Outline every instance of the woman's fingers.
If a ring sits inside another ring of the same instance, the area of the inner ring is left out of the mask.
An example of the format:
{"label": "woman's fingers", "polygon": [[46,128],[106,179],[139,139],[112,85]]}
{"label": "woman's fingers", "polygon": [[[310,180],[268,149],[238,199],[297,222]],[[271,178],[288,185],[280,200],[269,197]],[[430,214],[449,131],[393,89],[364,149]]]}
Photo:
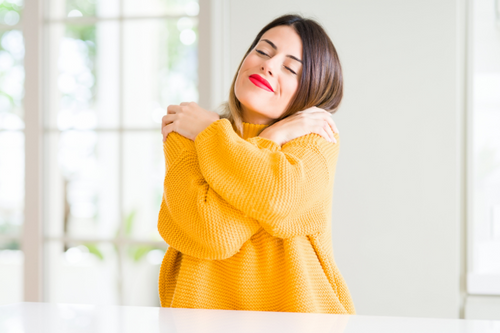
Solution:
{"label": "woman's fingers", "polygon": [[173,127],[174,125],[175,124],[171,123],[162,128],[162,129],[163,142],[165,142],[167,137],[169,133],[173,131]]}
{"label": "woman's fingers", "polygon": [[163,116],[162,119],[161,130],[163,137],[163,142],[165,142],[168,135],[168,134],[174,130],[174,122],[180,115],[179,113],[181,112],[183,107],[186,107],[195,102],[183,102],[178,105],[168,105],[167,110],[167,115]]}
{"label": "woman's fingers", "polygon": [[336,125],[331,116],[331,113],[324,111],[325,115],[326,113],[326,118],[325,118],[329,123],[332,128],[333,132],[338,133],[339,133],[338,129]]}
{"label": "woman's fingers", "polygon": [[328,142],[333,142],[334,137],[333,136],[332,131],[328,123],[326,122],[322,119],[316,119],[315,121],[314,119],[314,124],[311,128],[311,132],[318,134],[325,138],[325,140],[330,141]]}
{"label": "woman's fingers", "polygon": [[175,114],[168,114],[162,117],[161,130],[168,124],[173,122],[175,117]]}
{"label": "woman's fingers", "polygon": [[321,119],[318,121],[320,121],[318,126],[322,129],[327,136],[325,139],[330,142],[334,142],[335,140],[335,136],[334,138],[333,132],[329,124],[325,121]]}
{"label": "woman's fingers", "polygon": [[326,122],[325,125],[326,130],[328,133],[330,137],[331,141],[331,142],[336,143],[337,141],[334,134],[334,130],[332,128],[329,123]]}
{"label": "woman's fingers", "polygon": [[316,107],[311,107],[311,108],[301,111],[298,112],[307,113],[311,116],[315,116],[313,117],[319,116],[324,117],[330,124],[331,125],[334,132],[339,133],[337,127],[332,118],[332,114],[329,112],[323,109]]}
{"label": "woman's fingers", "polygon": [[167,114],[173,114],[179,112],[181,109],[182,105],[169,105],[167,108]]}
{"label": "woman's fingers", "polygon": [[330,142],[333,142],[334,139],[332,131],[330,125],[326,122],[324,122],[322,128],[328,136],[326,139]]}
{"label": "woman's fingers", "polygon": [[304,110],[304,112],[307,111],[306,113],[308,113],[307,117],[313,117],[316,119],[321,118],[319,119],[323,119],[328,122],[331,127],[333,132],[338,133],[339,133],[338,129],[336,125],[331,116],[331,113],[323,109],[318,108],[316,107],[312,107],[312,108]]}
{"label": "woman's fingers", "polygon": [[168,115],[166,115],[162,117],[161,126],[161,130],[162,130],[164,126],[168,123]]}
{"label": "woman's fingers", "polygon": [[322,135],[327,141],[335,143],[337,142],[336,138],[335,138],[333,130],[329,123],[322,119],[318,119],[318,128],[319,126],[318,134],[321,133],[320,135]]}
{"label": "woman's fingers", "polygon": [[338,133],[339,133],[338,129],[335,123],[331,118],[332,117],[327,117],[327,121],[332,129],[333,132]]}
{"label": "woman's fingers", "polygon": [[324,128],[322,127],[323,128],[319,128],[317,132],[315,132],[325,138],[325,140],[329,141],[330,143],[331,141],[330,136]]}

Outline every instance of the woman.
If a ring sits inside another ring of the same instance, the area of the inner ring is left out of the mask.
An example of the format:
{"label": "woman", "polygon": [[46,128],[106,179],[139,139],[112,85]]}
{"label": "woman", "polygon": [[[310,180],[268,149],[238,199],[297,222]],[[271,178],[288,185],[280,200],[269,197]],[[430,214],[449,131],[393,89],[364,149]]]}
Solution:
{"label": "woman", "polygon": [[246,53],[233,80],[228,103],[222,116],[203,109],[193,102],[169,106],[162,122],[166,168],[163,198],[159,214],[158,229],[163,239],[170,245],[161,265],[159,280],[159,292],[162,307],[355,314],[355,309],[347,286],[334,260],[331,238],[331,205],[335,170],[339,150],[338,131],[330,115],[337,110],[342,98],[342,75],[340,63],[333,44],[321,26],[314,21],[297,15],[285,15],[274,20],[261,30]]}

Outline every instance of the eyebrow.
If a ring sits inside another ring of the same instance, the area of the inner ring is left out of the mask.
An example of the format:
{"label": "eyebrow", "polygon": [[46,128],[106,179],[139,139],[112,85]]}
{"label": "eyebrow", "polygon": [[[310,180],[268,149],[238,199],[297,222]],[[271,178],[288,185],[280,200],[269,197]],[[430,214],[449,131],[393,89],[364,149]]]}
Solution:
{"label": "eyebrow", "polygon": [[[273,49],[277,50],[277,46],[272,42],[271,41],[266,39],[263,39],[260,41],[264,41],[270,44]],[[291,58],[301,63],[302,64],[304,63],[301,60],[296,57],[292,55],[287,55],[287,57]]]}

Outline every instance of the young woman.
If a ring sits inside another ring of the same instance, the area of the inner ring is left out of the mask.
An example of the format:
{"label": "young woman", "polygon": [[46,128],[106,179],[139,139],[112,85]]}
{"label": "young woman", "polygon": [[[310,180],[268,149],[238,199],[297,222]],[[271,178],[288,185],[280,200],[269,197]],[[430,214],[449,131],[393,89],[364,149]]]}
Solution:
{"label": "young woman", "polygon": [[169,106],[162,122],[166,168],[163,198],[159,214],[158,231],[169,246],[160,268],[159,293],[162,307],[356,314],[349,290],[335,263],[331,238],[331,204],[339,144],[338,131],[331,117],[341,103],[343,87],[341,66],[334,46],[322,27],[313,20],[296,15],[284,15],[274,20],[261,30],[246,53],[233,80],[228,101],[222,116],[202,108],[193,102]]}

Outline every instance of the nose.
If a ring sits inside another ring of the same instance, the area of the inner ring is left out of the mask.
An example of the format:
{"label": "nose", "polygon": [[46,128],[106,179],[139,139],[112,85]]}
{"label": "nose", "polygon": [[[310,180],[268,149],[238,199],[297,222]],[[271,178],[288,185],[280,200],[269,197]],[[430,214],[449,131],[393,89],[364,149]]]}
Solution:
{"label": "nose", "polygon": [[269,59],[265,61],[261,67],[261,69],[267,74],[268,72],[270,76],[273,76],[273,69],[274,65],[272,63],[272,59]]}

